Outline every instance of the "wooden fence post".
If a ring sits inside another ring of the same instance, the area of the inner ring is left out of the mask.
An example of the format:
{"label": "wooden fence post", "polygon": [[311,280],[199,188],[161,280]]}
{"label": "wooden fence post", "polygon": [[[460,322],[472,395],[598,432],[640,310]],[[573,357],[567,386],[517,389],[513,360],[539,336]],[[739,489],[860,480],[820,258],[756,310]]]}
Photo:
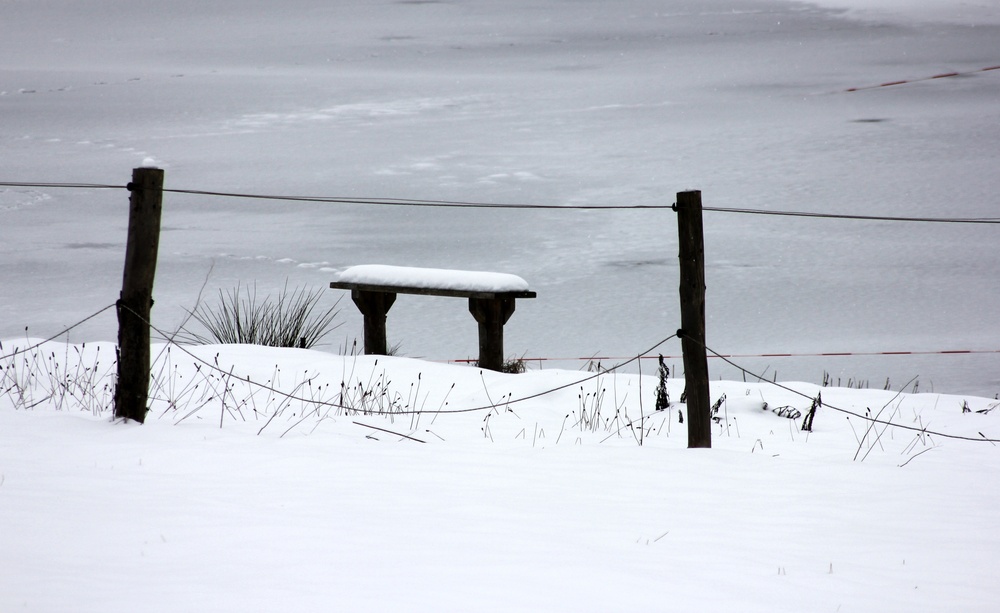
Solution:
{"label": "wooden fence post", "polygon": [[134,169],[128,188],[130,192],[128,230],[122,290],[117,306],[119,329],[118,340],[117,379],[114,414],[116,418],[131,419],[143,424],[148,408],[148,387],[150,375],[150,313],[153,302],[152,293],[158,250],[164,173],[162,169],[145,167]]}
{"label": "wooden fence post", "polygon": [[704,245],[701,194],[700,190],[677,193],[676,207],[679,239],[681,328],[678,332],[682,342],[683,361],[685,373],[686,397],[688,416],[688,448],[711,448],[711,421],[709,397],[709,378],[705,340],[705,294]]}

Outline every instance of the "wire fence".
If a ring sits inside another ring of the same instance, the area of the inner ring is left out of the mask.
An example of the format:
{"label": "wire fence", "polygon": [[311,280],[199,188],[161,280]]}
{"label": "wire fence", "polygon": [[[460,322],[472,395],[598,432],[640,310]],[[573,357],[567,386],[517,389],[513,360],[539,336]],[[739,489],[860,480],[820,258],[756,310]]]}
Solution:
{"label": "wire fence", "polygon": [[[832,405],[827,402],[823,402],[823,407],[876,424],[933,435],[950,439],[983,442],[998,443],[1000,439],[990,439],[984,436],[978,438],[944,433],[902,424],[858,413]],[[743,367],[706,345],[702,344],[706,351],[747,375],[756,378],[760,381],[809,400],[814,400],[811,396],[795,389],[772,380],[765,379],[763,376]]]}
{"label": "wire fence", "polygon": [[[581,204],[507,203],[366,197],[278,195],[193,189],[164,188],[162,193],[169,193],[233,199],[381,206],[399,207],[525,210],[603,210],[613,211],[630,210],[676,210],[676,204],[660,205]],[[992,225],[1000,224],[1000,217],[923,217],[868,215],[840,213],[776,210],[748,208],[703,207],[702,211],[718,213],[841,220]],[[90,183],[42,183],[2,181],[0,187],[61,189],[131,189],[131,184],[121,185]]]}
{"label": "wire fence", "polygon": [[[350,411],[357,411],[356,407],[347,404],[318,399],[286,392],[266,383],[252,380],[249,376],[239,374],[232,368],[226,369],[197,355],[183,344],[174,340],[174,336],[157,327],[124,304],[111,304],[94,313],[54,335],[28,346],[0,356],[0,360],[8,360],[33,351],[115,306],[129,311],[139,317],[169,345],[176,348],[202,367],[290,401],[298,402],[317,408],[329,408]],[[365,411],[368,416],[392,416],[460,414],[495,410],[500,406],[505,407],[544,397],[563,390],[576,387],[616,372],[656,350],[671,340],[677,338],[677,334],[672,334],[633,357],[568,383],[516,398],[506,398],[500,403],[490,403],[476,406],[446,409],[394,409],[390,411]],[[985,436],[973,437],[953,434],[881,419],[823,402],[822,407],[874,424],[935,436],[946,439],[979,442],[1000,443],[1000,439],[992,439]],[[811,401],[813,397],[791,387],[767,378],[733,361],[730,354],[723,354],[701,343],[708,353],[762,383],[796,395]],[[395,432],[390,432],[408,438],[413,437]],[[365,424],[358,425],[379,429]]]}
{"label": "wire fence", "polygon": [[[0,355],[0,360],[9,360],[33,351],[65,334],[87,321],[116,306],[130,313],[141,320],[162,338],[166,344],[175,347],[201,366],[225,376],[232,377],[253,386],[260,388],[287,399],[322,407],[346,409],[351,410],[350,406],[290,394],[268,385],[225,369],[196,355],[183,344],[175,340],[175,336],[157,327],[140,314],[123,303],[109,305],[71,326],[54,335],[26,347],[20,348],[11,353]],[[505,400],[502,405],[507,406],[543,397],[562,390],[574,387],[617,371],[640,359],[643,353],[654,351],[678,335],[672,334],[633,357],[572,382],[519,398]],[[496,409],[496,404],[478,406],[457,409],[435,410],[394,410],[386,415],[417,415],[467,413]]]}
{"label": "wire fence", "polygon": [[[276,195],[188,189],[162,189],[164,193],[253,200],[405,207],[427,207],[524,210],[528,209],[551,210],[639,210],[676,209],[676,204],[653,205],[495,203],[480,202],[385,198],[331,197]],[[1000,218],[949,218],[882,216],[740,208],[702,207],[705,212],[859,221],[939,223],[990,225],[1000,224]],[[849,352],[741,354],[722,354],[705,345],[706,352],[759,381],[812,400],[808,395],[775,381],[771,381],[734,362],[732,358],[876,355],[940,355],[1000,353],[1000,350],[887,351],[879,352]],[[636,356],[628,358],[614,358],[607,356],[593,356],[585,358],[521,358],[529,362],[548,360],[622,360],[618,363],[578,380],[517,399],[508,399],[503,402],[505,406],[539,398],[589,381],[619,370],[636,361],[661,358],[651,353],[678,335],[672,334]],[[876,424],[958,440],[996,443],[1000,441],[983,436],[976,438],[939,432],[880,419],[824,403],[824,407]],[[0,187],[51,189],[118,189],[131,190],[134,186],[94,183],[22,182],[0,181]],[[8,360],[58,338],[117,305],[140,316],[122,303],[108,305],[44,340],[10,354],[0,355],[0,359]],[[240,380],[287,399],[319,406],[352,410],[349,406],[290,394],[246,377]],[[199,357],[147,320],[142,319],[171,346],[176,347],[200,365],[226,376],[235,376],[232,370],[228,371]],[[467,413],[496,409],[496,403],[480,406],[453,409],[392,411],[392,415]],[[668,356],[675,359],[683,356]]]}
{"label": "wire fence", "polygon": [[52,335],[34,344],[24,348],[20,348],[15,352],[10,354],[0,355],[0,360],[4,360],[12,358],[19,354],[29,351],[33,351],[45,343],[54,341],[60,337],[67,334],[74,329],[91,320],[108,310],[115,307],[115,302],[102,308],[90,315]]}
{"label": "wire fence", "polygon": [[[520,398],[505,400],[502,405],[506,406],[516,404],[546,396],[553,393],[576,386],[621,369],[639,359],[639,355],[575,381]],[[478,406],[457,409],[421,410],[410,410],[392,411],[390,415],[414,415],[468,413],[496,409],[496,404]],[[251,381],[247,378],[241,378],[241,380],[291,400],[313,404],[325,407],[347,409],[352,408],[341,404],[324,402],[288,394],[267,385]],[[220,373],[232,376],[234,374],[200,358],[183,346],[172,339],[169,335],[150,323],[150,328],[158,333],[171,345],[176,347],[195,361],[207,367]],[[656,349],[677,336],[673,333],[646,350],[647,353]],[[142,317],[133,310],[122,306],[138,317]]]}

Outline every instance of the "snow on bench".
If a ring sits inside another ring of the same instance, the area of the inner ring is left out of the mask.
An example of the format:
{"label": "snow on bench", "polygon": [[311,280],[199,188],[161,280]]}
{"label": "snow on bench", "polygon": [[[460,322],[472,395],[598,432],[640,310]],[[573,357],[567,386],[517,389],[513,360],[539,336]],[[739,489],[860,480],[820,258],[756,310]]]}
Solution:
{"label": "snow on bench", "polygon": [[535,298],[536,294],[520,276],[503,273],[375,265],[359,265],[347,269],[340,274],[338,280],[330,283],[330,288],[351,290],[353,300],[364,316],[364,345],[366,354],[386,355],[387,351],[386,330],[387,314],[399,293],[469,298],[469,308],[479,325],[479,367],[500,371],[503,363],[503,326],[515,311],[515,298]]}
{"label": "snow on bench", "polygon": [[347,269],[341,273],[337,282],[339,288],[350,289],[364,287],[381,288],[376,291],[399,290],[394,293],[406,293],[432,295],[452,295],[462,297],[470,297],[483,295],[512,294],[516,297],[533,298],[535,293],[529,291],[527,282],[519,276],[505,273],[424,268],[378,265],[359,265]]}

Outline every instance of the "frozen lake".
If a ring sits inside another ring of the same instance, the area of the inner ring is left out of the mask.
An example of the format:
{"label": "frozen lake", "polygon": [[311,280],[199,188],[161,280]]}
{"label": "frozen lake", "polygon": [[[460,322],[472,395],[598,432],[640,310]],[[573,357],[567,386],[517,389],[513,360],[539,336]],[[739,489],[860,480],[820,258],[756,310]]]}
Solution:
{"label": "frozen lake", "polygon": [[[375,197],[566,205],[665,205],[681,190],[701,189],[706,206],[893,216],[1000,217],[1000,70],[983,71],[1000,63],[1000,12],[994,3],[963,4],[962,12],[899,15],[777,1],[387,2],[72,2],[0,4],[0,137],[4,154],[0,181],[124,183],[146,157],[165,168],[168,188],[315,196]],[[461,210],[255,201],[168,194],[165,199],[153,323],[169,330],[179,324],[208,276],[206,294],[254,283],[262,294],[289,285],[325,288],[339,270],[362,263],[499,271],[526,278],[539,299],[521,302],[506,329],[507,353],[535,357],[629,356],[643,351],[678,328],[676,223],[670,210]],[[707,342],[719,352],[735,354],[971,350],[1000,351],[999,226],[779,218],[706,212]],[[127,211],[126,191],[0,187],[0,337],[47,336],[115,301],[120,290]],[[898,387],[918,376],[921,390],[993,396],[1000,391],[1000,352],[968,355],[742,358],[741,363],[779,378],[819,382],[824,373]],[[461,300],[400,296],[389,316],[389,337],[406,356],[445,360],[476,356],[476,326]],[[72,341],[115,339],[116,321],[111,311],[71,332]],[[361,334],[361,317],[345,295],[342,326],[330,339],[330,352]],[[712,378],[740,378],[740,373],[712,360]],[[584,361],[552,362],[542,367],[580,368]],[[912,83],[854,91],[846,90],[902,80]],[[676,341],[661,352],[680,353]]]}

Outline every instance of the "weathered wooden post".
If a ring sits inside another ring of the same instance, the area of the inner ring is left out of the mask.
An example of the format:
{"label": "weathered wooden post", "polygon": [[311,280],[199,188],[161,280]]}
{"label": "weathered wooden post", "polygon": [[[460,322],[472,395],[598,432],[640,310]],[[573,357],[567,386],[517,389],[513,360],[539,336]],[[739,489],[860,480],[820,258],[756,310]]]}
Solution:
{"label": "weathered wooden post", "polygon": [[122,289],[117,310],[119,324],[117,377],[114,414],[116,418],[131,419],[143,424],[148,408],[148,387],[150,375],[150,313],[153,302],[152,293],[157,259],[162,203],[162,193],[164,174],[163,169],[144,167],[134,169],[128,188],[130,192],[128,231]]}
{"label": "weathered wooden post", "polygon": [[679,239],[681,329],[677,332],[682,342],[683,361],[685,373],[686,397],[688,416],[688,448],[711,448],[711,421],[709,397],[709,378],[705,340],[705,294],[704,245],[701,194],[700,190],[677,193],[676,207]]}
{"label": "weathered wooden post", "polygon": [[479,325],[479,357],[478,366],[485,369],[501,372],[503,368],[504,357],[503,334],[503,328],[512,315],[515,309],[515,300],[511,298],[483,298],[469,297],[469,310]]}
{"label": "weathered wooden post", "polygon": [[364,316],[364,351],[366,355],[388,355],[386,325],[387,313],[396,300],[396,294],[391,292],[376,292],[353,289],[351,298]]}

